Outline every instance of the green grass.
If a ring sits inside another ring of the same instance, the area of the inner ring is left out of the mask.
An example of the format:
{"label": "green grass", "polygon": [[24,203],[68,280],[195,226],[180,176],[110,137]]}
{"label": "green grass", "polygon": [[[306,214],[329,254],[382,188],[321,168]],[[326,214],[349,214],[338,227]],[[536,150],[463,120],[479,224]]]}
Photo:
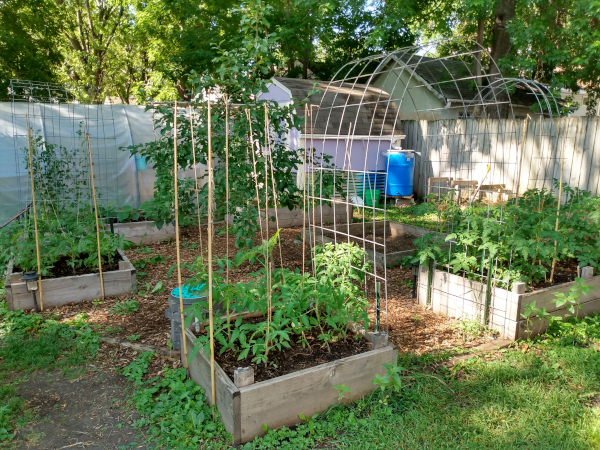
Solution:
{"label": "green grass", "polygon": [[492,358],[476,357],[458,365],[451,371],[436,366],[431,357],[401,356],[397,364],[403,368],[400,392],[383,393],[379,390],[373,395],[361,401],[334,409],[325,416],[310,420],[293,431],[285,430],[275,431],[247,446],[256,449],[313,449],[327,443],[329,447],[344,449],[556,449],[600,449],[600,356],[589,340],[600,338],[598,320],[595,325],[595,337],[585,337],[586,347],[574,346],[569,330],[561,329],[552,336],[530,343],[525,354],[519,349],[506,349]]}
{"label": "green grass", "polygon": [[[433,231],[445,231],[437,229],[442,227],[438,220],[438,215],[435,213],[430,213],[423,215],[419,215],[415,214],[419,204],[415,204],[401,208],[388,205],[386,211],[386,220],[398,222],[429,229]],[[353,222],[362,222],[363,218],[368,221],[380,220],[384,220],[383,212],[367,208],[355,207],[353,214]]]}

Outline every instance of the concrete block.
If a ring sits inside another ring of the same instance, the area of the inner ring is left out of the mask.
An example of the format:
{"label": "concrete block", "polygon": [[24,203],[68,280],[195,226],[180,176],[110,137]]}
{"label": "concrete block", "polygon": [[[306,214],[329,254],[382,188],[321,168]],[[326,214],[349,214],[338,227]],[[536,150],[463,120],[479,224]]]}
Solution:
{"label": "concrete block", "polygon": [[517,282],[512,284],[512,292],[518,294],[522,294],[526,292],[527,284],[524,282]]}
{"label": "concrete block", "polygon": [[581,278],[585,280],[587,279],[591,279],[593,277],[594,273],[594,268],[591,266],[586,266],[581,269]]}
{"label": "concrete block", "polygon": [[254,383],[254,369],[251,367],[244,367],[242,368],[238,368],[234,370],[234,383],[238,388],[250,385]]}
{"label": "concrete block", "polygon": [[372,350],[374,350],[387,346],[388,342],[388,337],[387,333],[381,332],[377,332],[379,333],[373,333],[371,342],[372,344]]}

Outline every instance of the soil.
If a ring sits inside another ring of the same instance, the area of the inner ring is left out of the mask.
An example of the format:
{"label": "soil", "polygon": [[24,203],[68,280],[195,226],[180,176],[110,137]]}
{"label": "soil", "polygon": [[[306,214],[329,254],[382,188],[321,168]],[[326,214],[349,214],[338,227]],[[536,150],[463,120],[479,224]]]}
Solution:
{"label": "soil", "polygon": [[136,413],[125,410],[128,383],[122,378],[108,371],[90,365],[73,372],[63,375],[60,371],[46,372],[40,371],[33,374],[19,385],[18,395],[26,400],[26,410],[34,415],[34,419],[18,431],[11,443],[21,448],[42,449],[83,449],[92,450],[130,448],[140,448],[136,443],[145,441],[131,425],[132,421],[139,418]]}
{"label": "soil", "polygon": [[[78,313],[86,313],[94,327],[109,336],[124,339],[134,335],[139,337],[135,342],[144,345],[150,345],[167,348],[170,337],[170,320],[165,317],[165,311],[168,307],[168,295],[177,285],[176,270],[168,278],[167,273],[175,263],[176,246],[174,241],[167,241],[125,251],[127,257],[133,262],[157,255],[163,256],[167,261],[163,264],[147,264],[145,268],[138,271],[138,293],[115,296],[93,302],[87,302],[50,309],[45,312],[50,315],[56,313],[63,318],[68,318]],[[389,328],[391,342],[397,346],[401,352],[411,352],[419,354],[453,348],[469,348],[490,340],[490,336],[466,337],[457,329],[458,321],[432,312],[415,303],[411,298],[412,289],[409,285],[412,280],[411,270],[398,267],[393,269],[387,269],[388,290],[387,295],[387,315],[382,314],[382,329]],[[296,268],[302,270],[303,260],[302,244],[294,244],[303,230],[299,227],[283,229],[280,233],[283,266],[291,269]],[[197,226],[181,228],[181,263],[191,263],[201,253]],[[108,312],[115,303],[136,299],[140,310],[130,315],[120,316]],[[259,266],[246,263],[238,269],[230,271],[229,278],[232,282],[247,281],[251,272],[258,270]],[[222,224],[217,226],[213,241],[213,253],[220,257],[225,257],[227,239],[218,232],[226,226]],[[370,304],[375,304],[373,280],[369,280],[366,288]],[[308,242],[304,249],[305,270],[311,270]],[[207,235],[207,226],[202,226],[202,250],[206,255]],[[235,255],[235,236],[228,238],[230,259]],[[275,268],[281,266],[279,245],[273,251]],[[165,290],[153,294],[149,293],[160,280]],[[184,281],[191,275],[187,268],[182,268],[182,277]],[[134,359],[136,354],[132,352],[123,357],[129,360]],[[256,233],[255,244],[260,243],[260,233]],[[152,253],[145,253],[142,248],[149,248]]]}
{"label": "soil", "polygon": [[[578,264],[576,260],[572,260],[568,261],[561,261],[556,263],[553,280],[553,283],[543,280],[532,285],[528,285],[528,292],[534,291],[556,285],[575,281],[575,278],[578,277]],[[548,271],[548,279],[551,269],[551,264],[547,264],[546,267]]]}
{"label": "soil", "polygon": [[[416,237],[408,234],[401,236],[386,236],[385,241],[382,235],[374,238],[372,234],[367,234],[364,239],[352,237],[351,236],[350,241],[355,243],[360,247],[372,251],[374,247],[377,253],[383,253],[383,246],[371,243],[374,241],[380,244],[385,244],[387,254],[416,249],[415,245],[413,243]],[[338,236],[338,242],[343,242],[348,238],[345,236]],[[332,238],[334,237],[334,233],[325,233],[325,236]]]}
{"label": "soil", "polygon": [[[44,279],[48,279],[89,274],[99,272],[98,268],[92,268],[81,266],[74,269],[69,265],[70,257],[63,257],[57,261],[47,275],[44,276]],[[112,262],[108,263],[108,257],[102,256],[102,268],[103,272],[114,271],[119,269],[118,261],[120,260],[120,256],[117,253],[112,256]],[[89,254],[81,254],[78,263],[88,258]],[[15,267],[14,272],[22,272],[22,269]]]}
{"label": "soil", "polygon": [[[329,350],[317,337],[319,333],[315,332],[306,334],[306,339],[310,344],[310,348],[304,347],[296,341],[302,336],[293,335],[289,343],[291,348],[279,350],[271,349],[268,355],[268,365],[262,364],[258,365],[252,361],[252,356],[238,361],[238,354],[230,351],[221,354],[221,345],[216,341],[215,346],[215,359],[230,378],[234,381],[234,369],[252,366],[254,370],[254,378],[255,382],[263,381],[354,355],[371,350],[371,344],[365,340],[362,336],[348,335],[346,341],[342,339],[329,344]],[[246,319],[242,322],[255,324],[262,322],[266,319],[261,317],[259,318]]]}

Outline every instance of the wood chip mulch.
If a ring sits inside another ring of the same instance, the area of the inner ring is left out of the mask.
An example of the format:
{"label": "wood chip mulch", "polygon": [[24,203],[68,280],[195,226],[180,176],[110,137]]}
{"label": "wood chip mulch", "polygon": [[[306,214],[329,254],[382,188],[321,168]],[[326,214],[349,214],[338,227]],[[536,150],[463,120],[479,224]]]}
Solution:
{"label": "wood chip mulch", "polygon": [[[168,271],[176,262],[176,248],[174,240],[150,245],[151,253],[144,253],[140,248],[127,250],[126,255],[133,262],[157,255],[163,256],[167,262],[160,264],[148,264],[137,272],[147,272],[145,276],[138,276],[138,292],[143,291],[145,295],[131,294],[115,297],[107,297],[104,301],[88,302],[47,310],[46,314],[59,314],[65,319],[81,312],[88,315],[92,326],[105,335],[123,339],[133,336],[140,337],[134,341],[142,345],[167,347],[167,341],[170,337],[170,320],[165,317],[169,294],[177,285],[176,270],[168,277]],[[388,328],[391,341],[403,352],[413,352],[419,354],[453,348],[469,348],[490,340],[489,336],[465,337],[456,327],[457,321],[434,313],[414,303],[411,297],[412,290],[408,283],[412,278],[410,269],[395,268],[387,270],[388,291],[387,314],[382,314],[382,329]],[[293,243],[301,238],[301,228],[281,229],[281,251],[284,266],[290,268],[302,267],[302,244]],[[191,263],[200,254],[198,226],[182,228],[181,239],[181,263]],[[130,349],[122,349],[102,343],[101,354],[119,366],[135,358],[136,352]],[[129,315],[120,316],[109,311],[116,303],[134,299],[138,302],[139,310]],[[219,224],[213,238],[213,253],[220,257],[226,256],[227,239],[219,232],[225,225]],[[237,282],[247,280],[250,273],[259,269],[257,265],[252,267],[247,263],[230,273],[230,281]],[[207,254],[207,226],[202,226],[202,251]],[[273,253],[276,267],[281,267],[280,250],[277,245]],[[306,270],[311,270],[308,243],[304,250]],[[235,237],[229,236],[230,259],[235,255]],[[148,293],[161,280],[165,290],[154,294]],[[368,288],[368,297],[371,304],[375,303],[373,286]],[[184,281],[192,274],[184,268],[181,275]],[[259,244],[261,239],[258,233],[254,244]],[[371,316],[374,322],[374,310]],[[165,360],[171,365],[173,361]],[[383,301],[382,309],[386,307]]]}

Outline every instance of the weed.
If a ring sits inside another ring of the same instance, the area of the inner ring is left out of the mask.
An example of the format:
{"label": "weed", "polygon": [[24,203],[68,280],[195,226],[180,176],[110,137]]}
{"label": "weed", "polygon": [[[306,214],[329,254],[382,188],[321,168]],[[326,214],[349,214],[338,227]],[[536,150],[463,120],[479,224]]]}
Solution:
{"label": "weed", "polygon": [[224,428],[218,412],[212,410],[204,395],[204,390],[186,377],[185,369],[176,369],[164,368],[164,376],[156,376],[144,381],[153,352],[144,352],[133,362],[123,369],[123,375],[136,386],[131,402],[142,417],[132,423],[137,429],[145,429],[147,438],[159,447],[171,449],[187,449],[199,447],[209,449],[223,448],[230,439]]}
{"label": "weed", "polygon": [[130,335],[132,336],[128,336],[127,339],[131,341],[135,341],[140,339],[141,335]]}
{"label": "weed", "polygon": [[139,303],[135,300],[127,300],[123,302],[118,302],[113,305],[109,310],[109,314],[115,314],[123,316],[124,315],[130,315],[139,310]]}

